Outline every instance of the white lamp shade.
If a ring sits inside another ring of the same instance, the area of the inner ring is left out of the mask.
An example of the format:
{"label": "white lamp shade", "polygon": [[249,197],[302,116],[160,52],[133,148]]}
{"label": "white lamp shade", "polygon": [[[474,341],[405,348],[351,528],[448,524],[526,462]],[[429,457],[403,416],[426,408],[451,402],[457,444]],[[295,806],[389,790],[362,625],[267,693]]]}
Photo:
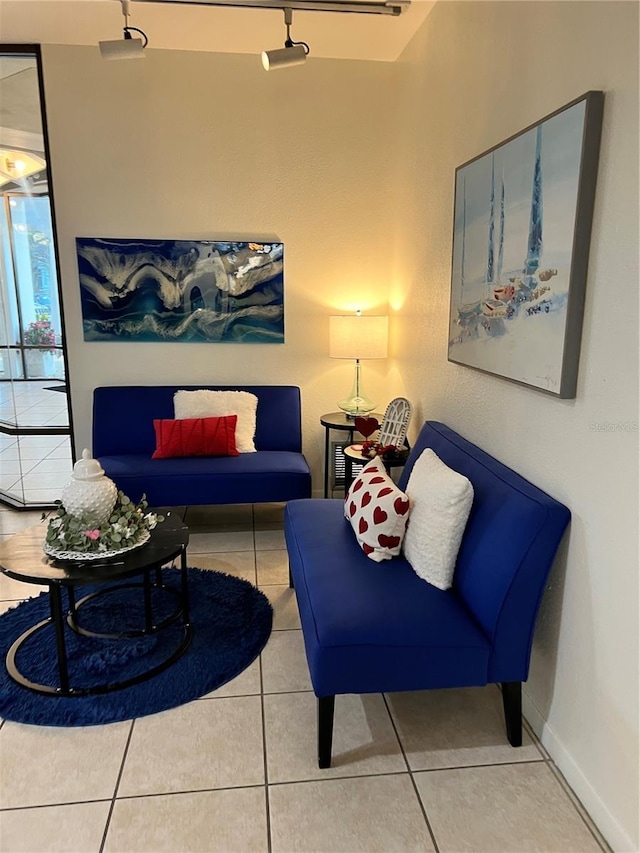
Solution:
{"label": "white lamp shade", "polygon": [[380,316],[346,315],[348,316],[330,316],[330,336],[329,355],[333,358],[356,359],[380,359],[387,358],[388,338],[388,316]]}

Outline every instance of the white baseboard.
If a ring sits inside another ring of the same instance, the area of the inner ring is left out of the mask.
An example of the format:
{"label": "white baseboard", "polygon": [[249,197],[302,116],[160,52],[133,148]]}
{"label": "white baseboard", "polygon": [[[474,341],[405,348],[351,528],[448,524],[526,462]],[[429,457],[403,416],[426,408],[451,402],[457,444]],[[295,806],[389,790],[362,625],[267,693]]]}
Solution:
{"label": "white baseboard", "polygon": [[638,847],[613,816],[555,732],[523,688],[523,715],[539,738],[568,784],[574,792],[605,839],[616,853],[638,853]]}

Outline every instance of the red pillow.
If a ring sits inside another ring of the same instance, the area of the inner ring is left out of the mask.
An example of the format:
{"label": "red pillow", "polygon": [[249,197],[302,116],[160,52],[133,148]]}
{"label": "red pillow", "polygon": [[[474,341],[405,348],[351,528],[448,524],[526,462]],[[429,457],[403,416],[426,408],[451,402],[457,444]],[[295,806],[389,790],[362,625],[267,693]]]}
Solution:
{"label": "red pillow", "polygon": [[156,438],[156,449],[152,455],[153,459],[164,458],[208,456],[239,456],[236,446],[235,437],[237,414],[220,417],[181,419],[153,419]]}

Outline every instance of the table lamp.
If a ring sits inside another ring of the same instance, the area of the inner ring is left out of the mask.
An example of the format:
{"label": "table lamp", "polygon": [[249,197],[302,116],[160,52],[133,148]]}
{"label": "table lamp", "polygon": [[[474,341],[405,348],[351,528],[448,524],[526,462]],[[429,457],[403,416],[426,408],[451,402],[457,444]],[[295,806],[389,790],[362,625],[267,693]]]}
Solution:
{"label": "table lamp", "polygon": [[376,404],[363,394],[361,384],[361,359],[387,358],[388,334],[388,316],[364,316],[359,311],[352,315],[330,317],[330,338],[329,355],[333,358],[353,359],[355,363],[355,373],[353,387],[349,396],[336,404],[351,418],[366,414],[374,410]]}

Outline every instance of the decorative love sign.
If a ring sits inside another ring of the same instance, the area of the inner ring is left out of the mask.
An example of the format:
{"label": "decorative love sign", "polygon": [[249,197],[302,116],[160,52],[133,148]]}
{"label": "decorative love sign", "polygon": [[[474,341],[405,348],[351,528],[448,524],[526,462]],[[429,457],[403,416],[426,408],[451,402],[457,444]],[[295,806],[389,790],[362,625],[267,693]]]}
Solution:
{"label": "decorative love sign", "polygon": [[356,417],[354,421],[355,426],[358,432],[367,438],[375,432],[379,428],[379,424],[376,418],[370,417]]}

